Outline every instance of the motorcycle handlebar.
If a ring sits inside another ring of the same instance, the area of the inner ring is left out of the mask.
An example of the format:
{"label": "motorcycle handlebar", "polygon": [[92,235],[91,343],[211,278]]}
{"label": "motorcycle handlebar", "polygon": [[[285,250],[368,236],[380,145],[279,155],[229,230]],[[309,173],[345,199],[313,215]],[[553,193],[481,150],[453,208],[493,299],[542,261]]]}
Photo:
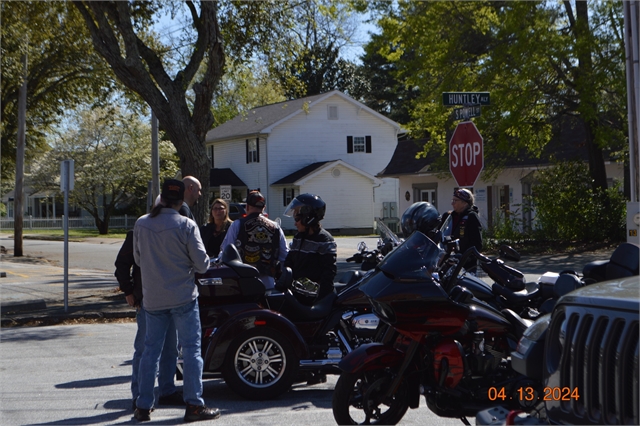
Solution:
{"label": "motorcycle handlebar", "polygon": [[484,263],[488,263],[492,261],[489,257],[482,255],[475,247],[471,247],[465,251],[465,252],[461,257],[456,265],[454,270],[451,276],[451,283],[448,287],[450,289],[454,288],[457,283],[458,276],[461,270],[466,263],[469,258],[474,257]]}

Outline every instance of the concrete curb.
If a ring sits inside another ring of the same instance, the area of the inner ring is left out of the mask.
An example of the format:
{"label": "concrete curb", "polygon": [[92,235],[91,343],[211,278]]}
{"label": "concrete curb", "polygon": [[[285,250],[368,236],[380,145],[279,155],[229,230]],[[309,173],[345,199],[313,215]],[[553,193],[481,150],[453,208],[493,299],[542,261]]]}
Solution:
{"label": "concrete curb", "polygon": [[4,317],[0,319],[0,327],[22,326],[31,323],[41,323],[38,325],[52,325],[61,323],[68,320],[78,320],[82,319],[87,320],[93,319],[97,320],[102,319],[114,319],[135,318],[137,312],[133,311],[113,311],[99,312],[95,311],[91,312],[86,312],[64,313],[46,313],[38,314],[32,313],[28,315],[13,315],[9,317]]}

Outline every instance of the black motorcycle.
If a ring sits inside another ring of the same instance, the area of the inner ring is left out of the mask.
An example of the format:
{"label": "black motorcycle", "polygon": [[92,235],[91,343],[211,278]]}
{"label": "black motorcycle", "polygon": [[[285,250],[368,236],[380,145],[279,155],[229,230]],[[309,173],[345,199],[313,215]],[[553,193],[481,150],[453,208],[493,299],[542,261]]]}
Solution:
{"label": "black motorcycle", "polygon": [[287,391],[294,382],[318,383],[326,380],[326,374],[339,374],[337,366],[341,359],[359,345],[374,340],[379,324],[378,318],[373,314],[368,300],[354,283],[358,281],[360,274],[351,274],[351,282],[338,292],[329,295],[311,305],[304,304],[309,295],[307,289],[296,286],[290,271],[285,269],[274,290],[266,291],[256,268],[241,262],[237,249],[231,244],[223,252],[218,262],[213,263],[206,273],[197,277],[202,334],[204,372],[221,374],[228,386],[243,397],[256,400],[273,398]]}

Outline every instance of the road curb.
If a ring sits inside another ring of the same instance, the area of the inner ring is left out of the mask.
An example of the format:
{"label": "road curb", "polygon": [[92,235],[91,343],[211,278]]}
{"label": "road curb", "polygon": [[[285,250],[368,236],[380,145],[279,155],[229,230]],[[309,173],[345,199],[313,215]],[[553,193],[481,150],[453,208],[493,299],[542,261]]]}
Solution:
{"label": "road curb", "polygon": [[5,315],[9,313],[17,313],[27,311],[31,312],[32,311],[43,310],[47,308],[45,300],[41,299],[37,299],[33,300],[29,300],[12,302],[4,302],[0,303],[0,315]]}
{"label": "road curb", "polygon": [[89,320],[112,319],[116,319],[135,318],[137,312],[133,311],[115,311],[97,312],[92,312],[63,313],[57,314],[48,313],[38,314],[8,316],[0,318],[0,326],[4,327],[21,326],[30,323],[39,323],[39,325],[52,325],[71,320]]}

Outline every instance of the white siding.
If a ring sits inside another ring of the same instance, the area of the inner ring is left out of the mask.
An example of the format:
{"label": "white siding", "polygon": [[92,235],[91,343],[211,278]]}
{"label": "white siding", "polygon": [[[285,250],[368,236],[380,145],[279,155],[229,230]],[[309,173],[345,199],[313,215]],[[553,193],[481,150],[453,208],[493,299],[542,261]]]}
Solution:
{"label": "white siding", "polygon": [[[344,167],[337,166],[341,173],[337,177],[332,174],[332,169],[326,170],[300,187],[300,193],[312,193],[320,196],[327,205],[326,215],[322,223],[323,227],[328,229],[371,228],[374,220],[372,206],[373,196],[371,180],[362,175]],[[283,229],[294,229],[293,219],[281,216]],[[270,213],[271,218],[275,220],[275,216]],[[280,188],[280,202],[282,197]]]}
{"label": "white siding", "polygon": [[[373,176],[383,170],[389,162],[397,144],[396,130],[392,125],[340,97],[335,95],[274,127],[266,140],[260,140],[260,164],[246,164],[245,139],[215,143],[214,164],[216,168],[230,168],[251,188],[260,187],[267,200],[267,211],[273,219],[282,215],[284,208],[282,201],[282,187],[271,188],[270,184],[304,167],[317,162],[341,160]],[[397,179],[388,178],[383,180],[383,184],[376,188],[370,179],[342,167],[343,175],[352,177],[336,179],[328,171],[306,183],[299,191],[317,193],[325,200],[325,195],[336,198],[336,202],[330,205],[329,209],[339,209],[339,214],[328,213],[326,228],[372,228],[374,217],[382,216],[382,202],[397,202],[398,186]],[[347,136],[371,136],[372,153],[347,153]],[[338,105],[338,120],[329,120],[327,105]],[[286,226],[288,218],[282,218],[285,229],[292,228],[293,224]]]}

